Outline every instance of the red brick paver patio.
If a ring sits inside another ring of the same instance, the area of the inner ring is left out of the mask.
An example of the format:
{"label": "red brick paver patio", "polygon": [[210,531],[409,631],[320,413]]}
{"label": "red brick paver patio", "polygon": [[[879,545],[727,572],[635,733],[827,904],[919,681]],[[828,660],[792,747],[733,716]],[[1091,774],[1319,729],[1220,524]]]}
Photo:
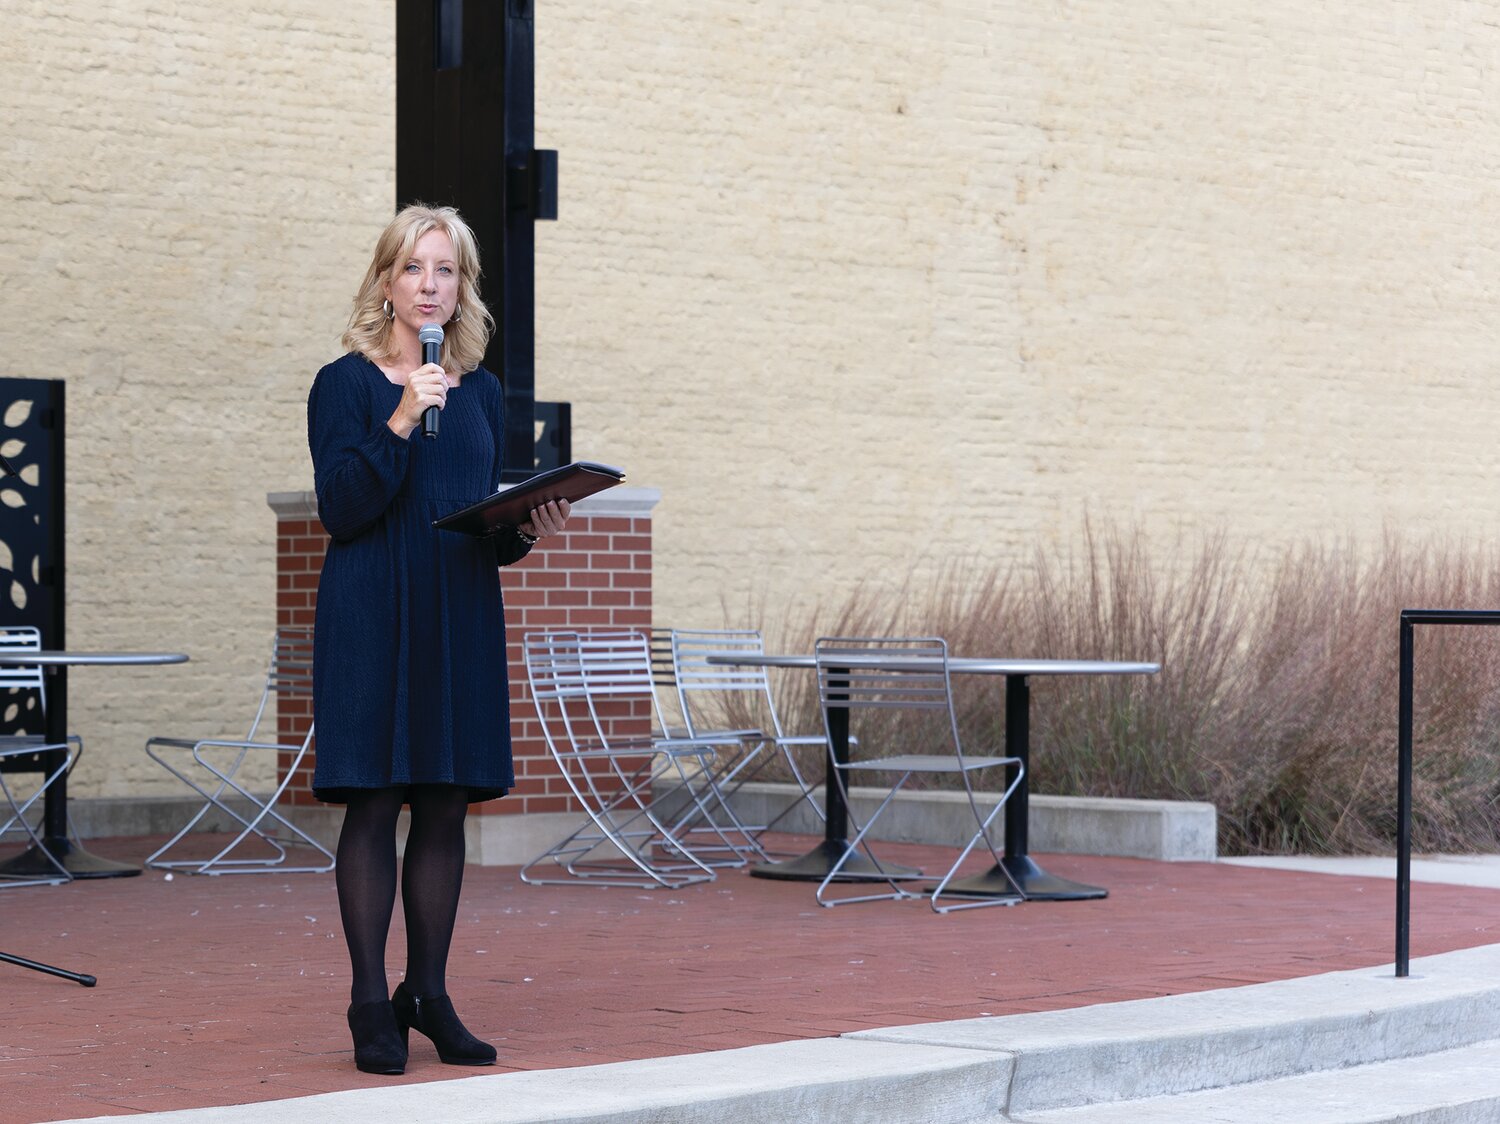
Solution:
{"label": "red brick paver patio", "polygon": [[[498,1044],[502,1070],[576,1066],[832,1035],[855,1029],[1077,1006],[1208,989],[1387,963],[1392,956],[1393,892],[1390,882],[1239,867],[1046,855],[1048,870],[1110,888],[1109,899],[933,915],[921,903],[872,903],[825,911],[812,902],[812,886],[723,874],[717,882],[678,892],[522,886],[513,868],[469,868],[451,967],[451,992],[472,1029]],[[99,976],[95,990],[1,963],[8,1008],[0,1040],[0,1121],[30,1122],[248,1102],[389,1083],[448,1079],[488,1072],[446,1067],[417,1035],[405,1078],[374,1078],[355,1072],[344,1019],[347,974],[332,875],[177,877],[148,872],[141,877],[0,892],[0,950]],[[1414,888],[1414,956],[1500,941],[1500,891],[1420,884]],[[96,853],[134,860],[149,852],[145,840],[91,842]],[[902,861],[936,865],[934,848],[890,846],[885,853]],[[388,961],[399,965],[403,940],[398,919]]]}

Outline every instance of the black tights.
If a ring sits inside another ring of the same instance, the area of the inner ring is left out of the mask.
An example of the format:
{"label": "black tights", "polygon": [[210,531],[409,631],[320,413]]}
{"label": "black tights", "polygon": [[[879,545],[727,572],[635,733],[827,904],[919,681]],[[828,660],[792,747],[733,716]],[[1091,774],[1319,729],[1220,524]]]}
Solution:
{"label": "black tights", "polygon": [[411,804],[411,823],[403,862],[402,897],[408,944],[406,975],[407,990],[424,997],[446,994],[446,964],[457,912],[465,856],[464,823],[467,810],[467,789],[450,785],[416,785],[356,791],[350,796],[337,850],[336,881],[341,915],[352,966],[351,1001],[356,1004],[388,999],[384,957],[396,891],[396,822],[403,803]]}

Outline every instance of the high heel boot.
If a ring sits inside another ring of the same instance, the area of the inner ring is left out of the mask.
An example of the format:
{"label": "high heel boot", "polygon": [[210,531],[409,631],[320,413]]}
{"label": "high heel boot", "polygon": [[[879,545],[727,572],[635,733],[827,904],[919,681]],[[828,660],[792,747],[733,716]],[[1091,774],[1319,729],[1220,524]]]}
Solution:
{"label": "high heel boot", "polygon": [[354,1044],[356,1066],[360,1071],[377,1074],[403,1075],[408,1055],[408,1051],[391,1002],[382,1000],[350,1005],[347,1016]]}
{"label": "high heel boot", "polygon": [[392,995],[391,1004],[403,1038],[409,1045],[408,1032],[413,1027],[432,1041],[442,1062],[455,1065],[487,1065],[496,1062],[497,1049],[472,1035],[459,1019],[448,996],[421,997],[409,992],[403,980]]}

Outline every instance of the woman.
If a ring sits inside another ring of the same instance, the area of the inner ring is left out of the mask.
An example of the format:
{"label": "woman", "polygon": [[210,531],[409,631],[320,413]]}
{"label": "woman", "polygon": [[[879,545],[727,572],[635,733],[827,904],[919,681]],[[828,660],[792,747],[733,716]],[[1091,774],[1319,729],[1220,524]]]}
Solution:
{"label": "woman", "polygon": [[[313,791],[322,800],[348,805],[337,851],[337,890],[353,974],[348,1020],[360,1071],[402,1074],[411,1027],[430,1037],[446,1064],[493,1064],[497,1051],[465,1030],[446,994],[445,974],[464,866],[464,824],[468,803],[502,796],[512,784],[504,626],[496,568],[523,559],[536,539],[561,532],[569,513],[566,501],[535,509],[527,522],[483,540],[432,529],[432,520],[495,491],[503,466],[504,405],[498,380],[479,365],[494,322],[478,295],[479,264],[475,237],[454,209],[414,205],[403,209],[381,234],[342,340],[349,353],[319,371],[308,400],[309,432],[320,518],[331,537],[320,580],[315,632],[314,705],[318,749]],[[402,899],[408,942],[406,977],[388,998],[384,954],[396,890],[395,822],[404,803],[412,808],[402,873]],[[417,331],[426,323],[441,324],[445,333],[439,364],[424,364]],[[442,409],[440,436],[426,441],[417,432],[429,406]]]}

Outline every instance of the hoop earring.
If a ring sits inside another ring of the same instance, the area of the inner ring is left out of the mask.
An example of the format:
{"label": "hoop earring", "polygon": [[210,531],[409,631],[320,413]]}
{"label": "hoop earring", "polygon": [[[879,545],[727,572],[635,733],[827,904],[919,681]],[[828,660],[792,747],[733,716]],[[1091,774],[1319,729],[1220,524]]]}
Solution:
{"label": "hoop earring", "polygon": [[450,319],[450,323],[456,323],[462,321],[462,309],[461,305],[458,305]]}
{"label": "hoop earring", "polygon": [[394,320],[394,309],[392,304],[388,298],[383,301],[382,310],[385,319],[390,320]]}

